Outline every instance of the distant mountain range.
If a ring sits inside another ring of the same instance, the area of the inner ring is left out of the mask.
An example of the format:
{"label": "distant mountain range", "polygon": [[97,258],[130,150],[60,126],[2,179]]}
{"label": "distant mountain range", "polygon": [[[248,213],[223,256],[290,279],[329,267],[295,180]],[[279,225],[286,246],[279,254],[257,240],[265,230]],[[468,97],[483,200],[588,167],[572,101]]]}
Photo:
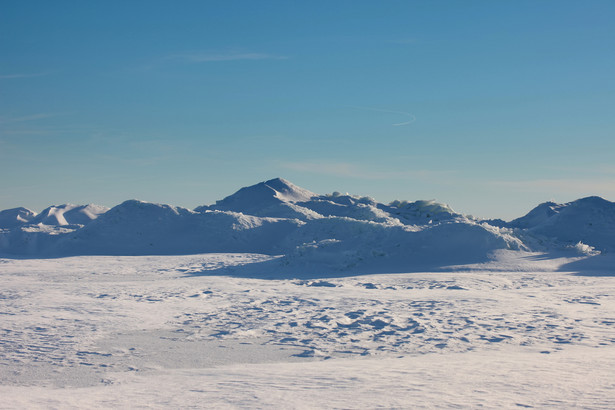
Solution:
{"label": "distant mountain range", "polygon": [[244,188],[212,205],[190,209],[135,200],[129,200],[110,209],[95,205],[62,205],[50,207],[38,214],[22,207],[0,211],[0,254],[7,256],[44,257],[79,255],[116,255],[183,254],[219,252],[245,252],[284,255],[288,263],[319,263],[347,268],[360,264],[385,263],[402,266],[406,265],[468,263],[485,260],[491,252],[500,249],[535,251],[556,250],[591,253],[615,251],[615,203],[596,197],[583,198],[566,204],[543,203],[524,216],[509,222],[498,220],[481,220],[456,213],[449,206],[430,201],[379,203],[370,198],[338,193],[319,195],[278,178]]}

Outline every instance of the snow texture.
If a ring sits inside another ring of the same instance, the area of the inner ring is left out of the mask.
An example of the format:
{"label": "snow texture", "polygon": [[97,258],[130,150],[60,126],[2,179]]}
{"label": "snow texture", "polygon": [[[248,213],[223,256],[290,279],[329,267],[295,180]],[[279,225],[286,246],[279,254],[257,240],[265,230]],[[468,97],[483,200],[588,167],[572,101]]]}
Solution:
{"label": "snow texture", "polygon": [[[277,257],[253,254],[215,254],[172,256],[87,256],[47,259],[0,259],[0,307],[3,317],[0,329],[0,408],[383,408],[486,407],[613,408],[615,352],[615,270],[597,265],[579,272],[575,261],[601,261],[595,258],[545,258],[543,254],[503,250],[489,264],[468,264],[453,272],[426,272],[268,280],[262,266]],[[250,267],[262,277],[242,277]]]}

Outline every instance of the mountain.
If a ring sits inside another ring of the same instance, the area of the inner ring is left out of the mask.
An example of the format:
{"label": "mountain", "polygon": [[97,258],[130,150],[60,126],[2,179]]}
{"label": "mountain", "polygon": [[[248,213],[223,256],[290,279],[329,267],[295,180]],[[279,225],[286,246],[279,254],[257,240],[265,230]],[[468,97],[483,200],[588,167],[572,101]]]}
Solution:
{"label": "mountain", "polygon": [[319,195],[299,187],[281,178],[277,178],[243,188],[210,206],[202,206],[195,209],[196,213],[208,210],[214,210],[236,212],[254,216],[278,218],[296,218],[304,221],[328,217],[346,217],[359,220],[378,222],[413,224],[419,224],[450,219],[461,216],[445,205],[432,201],[418,201],[409,203],[408,201],[396,201],[389,205],[380,204],[370,197],[361,197],[348,194],[335,193],[327,195]]}
{"label": "mountain", "polygon": [[567,205],[558,204],[553,202],[546,202],[537,206],[524,216],[516,219],[507,224],[509,227],[525,229],[529,229],[537,226],[543,223],[553,216],[559,213],[560,210]]}
{"label": "mountain", "polygon": [[85,225],[94,220],[109,210],[107,207],[91,204],[87,205],[83,205],[63,204],[65,205],[51,206],[47,208],[30,220],[29,223],[34,224],[54,225],[58,226],[75,225]]}
{"label": "mountain", "polygon": [[213,210],[237,212],[249,215],[264,217],[289,218],[307,219],[320,216],[309,210],[295,204],[297,203],[307,201],[317,195],[280,178],[276,178],[247,187],[241,189],[235,193],[221,200],[210,206],[202,206],[195,209],[196,212],[202,212],[206,210]]}
{"label": "mountain", "polygon": [[434,200],[420,200],[415,202],[401,201],[394,201],[388,206],[381,206],[381,208],[390,214],[400,219],[404,223],[419,224],[438,222],[463,218],[461,214],[457,213],[447,205],[439,203]]}
{"label": "mountain", "polygon": [[21,207],[17,208],[9,209],[0,211],[0,229],[11,229],[29,222],[36,216],[36,213],[28,209]]}
{"label": "mountain", "polygon": [[360,220],[344,217],[332,217],[309,221],[302,225],[289,236],[284,260],[293,267],[311,270],[319,269],[347,271],[345,270],[400,271],[423,268],[436,269],[447,266],[484,262],[488,260],[494,251],[503,249],[516,250],[528,250],[521,241],[507,232],[490,226],[477,223],[467,219],[451,221],[435,224],[415,225],[393,224]]}
{"label": "mountain", "polygon": [[38,214],[24,208],[18,208],[0,212],[0,220],[4,221],[1,226],[9,229],[0,230],[0,253],[22,255],[57,256],[55,249],[58,242],[62,241],[66,236],[82,228],[106,212],[108,208],[103,206],[93,205],[79,205],[66,204],[57,206],[50,206]]}
{"label": "mountain", "polygon": [[523,217],[510,222],[510,227],[526,229],[529,234],[550,238],[562,244],[573,245],[579,242],[593,247],[601,251],[611,252],[615,251],[615,203],[596,196],[579,199],[565,204],[557,204],[550,202],[539,205]]}
{"label": "mountain", "polygon": [[615,251],[615,204],[598,197],[585,198],[565,204],[543,203],[524,216],[507,223],[499,220],[482,221],[459,214],[447,205],[432,201],[395,201],[387,205],[370,198],[338,193],[320,195],[299,187],[283,179],[276,178],[243,188],[210,206],[201,206],[194,210],[168,205],[129,200],[110,209],[94,205],[67,205],[52,206],[37,214],[22,207],[0,212],[0,253],[7,255],[27,255],[33,257],[98,254],[103,255],[183,254],[218,252],[241,252],[283,255],[283,263],[294,268],[314,269],[318,266],[341,270],[363,269],[370,266],[393,270],[478,263],[488,260],[496,250],[543,250],[550,248],[580,250],[585,252],[585,244],[603,252]]}
{"label": "mountain", "polygon": [[218,252],[276,253],[276,242],[297,227],[298,221],[286,219],[262,218],[238,213],[209,210],[197,212],[185,208],[134,200],[129,200],[113,208],[88,225],[73,233],[62,238],[54,247],[53,252],[64,255],[95,254],[125,255],[164,254],[186,254]]}

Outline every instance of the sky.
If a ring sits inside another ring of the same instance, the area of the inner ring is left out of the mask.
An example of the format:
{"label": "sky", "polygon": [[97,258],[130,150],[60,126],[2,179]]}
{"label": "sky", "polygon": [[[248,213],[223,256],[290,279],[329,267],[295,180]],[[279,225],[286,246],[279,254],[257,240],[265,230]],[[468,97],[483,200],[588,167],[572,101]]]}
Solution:
{"label": "sky", "polygon": [[279,176],[316,193],[344,192],[370,196],[379,201],[433,199],[450,205],[456,211],[480,217],[514,219],[544,201],[566,202],[592,194],[615,201],[615,1],[603,1],[288,1],[36,1],[4,0],[0,10],[0,210],[22,206],[38,212],[50,205],[63,203],[115,205],[132,198],[193,208],[215,202],[243,187]]}

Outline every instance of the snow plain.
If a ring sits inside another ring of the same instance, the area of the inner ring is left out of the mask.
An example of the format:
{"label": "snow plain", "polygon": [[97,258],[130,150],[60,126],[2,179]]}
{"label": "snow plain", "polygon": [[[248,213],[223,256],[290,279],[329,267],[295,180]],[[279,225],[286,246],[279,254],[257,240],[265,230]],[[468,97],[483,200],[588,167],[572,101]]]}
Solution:
{"label": "snow plain", "polygon": [[568,204],[542,204],[527,215],[512,222],[475,220],[455,213],[449,207],[429,201],[383,205],[370,199],[336,194],[321,197],[279,179],[248,187],[214,205],[192,210],[131,200],[110,209],[94,206],[54,206],[38,214],[22,208],[0,212],[0,408],[377,408],[490,407],[615,408],[615,310],[614,203],[591,197]]}
{"label": "snow plain", "polygon": [[448,272],[423,272],[301,279],[258,279],[242,275],[245,268],[272,257],[252,254],[217,254],[178,256],[86,256],[52,259],[0,259],[1,346],[0,355],[0,408],[116,408],[179,407],[282,408],[537,407],[613,408],[615,404],[615,275],[598,268],[588,273],[556,271],[570,259],[541,260],[541,254],[501,255],[501,266],[516,266],[517,272],[482,270],[478,265]]}

